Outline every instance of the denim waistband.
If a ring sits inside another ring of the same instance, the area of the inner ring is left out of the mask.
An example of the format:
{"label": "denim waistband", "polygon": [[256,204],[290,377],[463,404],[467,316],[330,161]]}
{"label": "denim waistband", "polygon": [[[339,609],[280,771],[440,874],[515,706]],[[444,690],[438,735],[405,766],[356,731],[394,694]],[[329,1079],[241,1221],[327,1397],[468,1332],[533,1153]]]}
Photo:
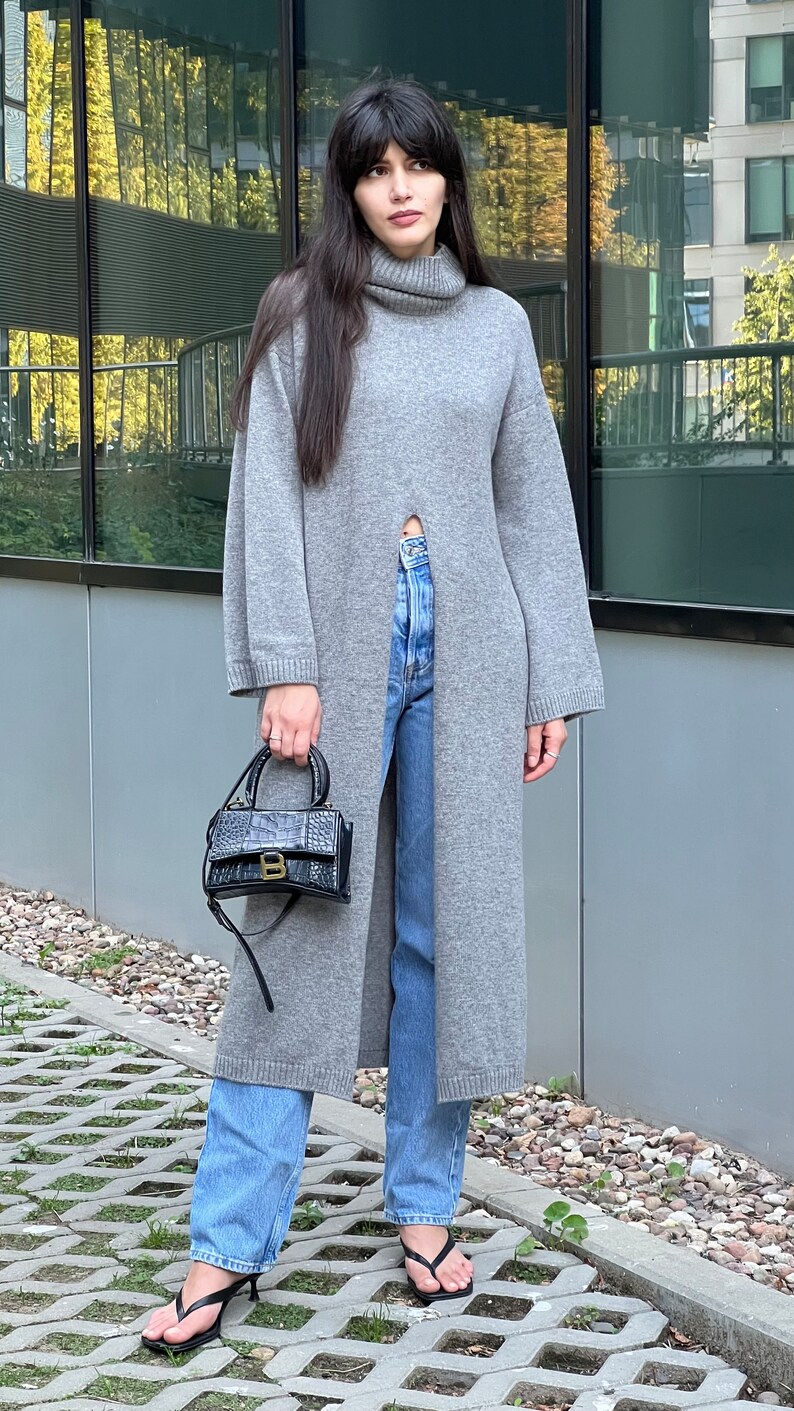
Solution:
{"label": "denim waistband", "polygon": [[399,546],[399,558],[403,566],[408,569],[429,563],[429,557],[426,536],[423,534],[400,537]]}

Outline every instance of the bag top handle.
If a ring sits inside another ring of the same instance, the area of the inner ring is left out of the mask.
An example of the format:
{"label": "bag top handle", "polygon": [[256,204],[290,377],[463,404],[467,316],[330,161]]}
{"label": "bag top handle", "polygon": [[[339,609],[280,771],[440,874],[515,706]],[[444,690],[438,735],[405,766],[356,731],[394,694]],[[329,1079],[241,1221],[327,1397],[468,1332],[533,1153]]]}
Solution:
{"label": "bag top handle", "polygon": [[[330,775],[326,759],[315,744],[309,746],[309,762],[312,773],[312,796],[310,807],[320,807],[327,798],[330,785]],[[263,746],[255,755],[249,766],[249,772],[245,787],[246,801],[249,807],[254,807],[258,785],[263,770],[272,753],[269,743],[265,742]]]}

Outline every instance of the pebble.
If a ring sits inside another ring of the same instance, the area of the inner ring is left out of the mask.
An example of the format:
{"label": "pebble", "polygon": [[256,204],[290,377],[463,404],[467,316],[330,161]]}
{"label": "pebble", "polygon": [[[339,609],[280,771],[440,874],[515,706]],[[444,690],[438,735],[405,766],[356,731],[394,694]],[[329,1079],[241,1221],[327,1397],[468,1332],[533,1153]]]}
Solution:
{"label": "pebble", "polygon": [[[751,1157],[672,1124],[660,1130],[643,1121],[614,1116],[580,1100],[575,1094],[553,1092],[542,1083],[529,1083],[522,1089],[472,1102],[472,1120],[488,1123],[468,1131],[466,1150],[483,1161],[525,1174],[556,1197],[578,1197],[664,1242],[687,1248],[707,1259],[786,1294],[794,1295],[794,1183]],[[183,954],[167,941],[118,932],[46,891],[37,893],[0,886],[0,947],[20,959],[37,965],[44,935],[52,945],[41,968],[72,979],[89,988],[122,998],[126,1006],[214,1041],[231,976],[221,960],[196,953]],[[361,1106],[380,1113],[384,1110],[387,1069],[381,1067],[357,1073],[355,1098]],[[82,969],[87,958],[116,947],[130,952],[121,963],[88,976]],[[602,1190],[579,1189],[608,1172],[611,1178]],[[685,1166],[682,1179],[671,1178],[666,1167],[671,1160]],[[760,1392],[755,1399],[773,1406],[782,1404],[773,1392]]]}

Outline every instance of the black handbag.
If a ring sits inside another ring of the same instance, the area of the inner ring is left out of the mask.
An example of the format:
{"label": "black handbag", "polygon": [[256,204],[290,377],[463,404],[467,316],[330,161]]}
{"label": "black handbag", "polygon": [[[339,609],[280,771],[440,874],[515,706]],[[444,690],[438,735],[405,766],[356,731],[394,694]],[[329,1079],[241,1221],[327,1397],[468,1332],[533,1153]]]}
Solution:
{"label": "black handbag", "polygon": [[[202,883],[209,908],[218,923],[234,933],[247,953],[268,1010],[274,1012],[273,1000],[258,963],[246,939],[219,905],[222,898],[277,893],[290,893],[283,909],[269,925],[250,935],[258,935],[277,926],[302,895],[349,903],[351,898],[349,877],[353,827],[327,799],[330,781],[327,762],[316,745],[310,745],[309,756],[314,790],[309,808],[266,811],[255,807],[257,787],[265,765],[273,752],[266,742],[242,773],[207,827]],[[233,797],[246,776],[245,797]]]}

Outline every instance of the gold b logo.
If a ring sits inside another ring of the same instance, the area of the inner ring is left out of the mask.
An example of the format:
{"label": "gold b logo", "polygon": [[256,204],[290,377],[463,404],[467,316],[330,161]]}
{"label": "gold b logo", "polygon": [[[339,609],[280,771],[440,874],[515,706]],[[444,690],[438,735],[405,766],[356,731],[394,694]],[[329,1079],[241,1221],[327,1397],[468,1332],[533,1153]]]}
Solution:
{"label": "gold b logo", "polygon": [[263,853],[260,858],[260,866],[263,879],[270,880],[286,876],[286,867],[284,857],[279,851],[274,857],[268,857]]}

